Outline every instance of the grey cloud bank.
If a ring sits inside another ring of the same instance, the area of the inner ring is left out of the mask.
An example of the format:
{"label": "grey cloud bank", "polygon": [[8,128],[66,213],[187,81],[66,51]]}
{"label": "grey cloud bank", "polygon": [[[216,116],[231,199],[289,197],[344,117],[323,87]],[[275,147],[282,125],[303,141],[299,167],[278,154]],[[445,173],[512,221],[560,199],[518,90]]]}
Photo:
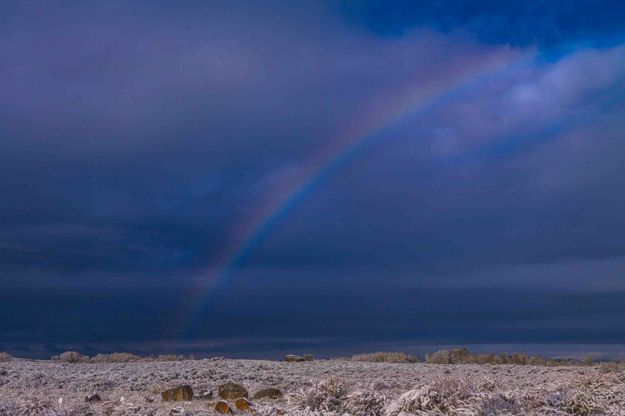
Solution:
{"label": "grey cloud bank", "polygon": [[[185,300],[199,280],[212,278],[211,261],[241,224],[321,150],[331,146],[341,132],[430,88],[450,92],[421,111],[407,112],[306,193],[237,266],[230,284],[219,288],[218,300],[190,340],[199,342],[213,337],[239,339],[332,339],[340,345],[375,340],[442,343],[625,343],[623,259],[625,255],[625,144],[623,137],[625,106],[625,44],[618,41],[618,30],[610,28],[609,43],[594,25],[557,43],[533,41],[544,32],[527,25],[523,43],[509,40],[504,33],[487,36],[475,18],[458,19],[451,30],[434,19],[393,20],[402,30],[388,33],[384,14],[374,23],[365,12],[323,4],[297,7],[276,2],[262,8],[244,3],[180,4],[86,4],[21,2],[0,5],[0,199],[0,346],[89,345],[116,339],[120,345],[176,345],[175,333],[162,320],[184,321]],[[462,76],[469,80],[460,89],[451,87]]]}

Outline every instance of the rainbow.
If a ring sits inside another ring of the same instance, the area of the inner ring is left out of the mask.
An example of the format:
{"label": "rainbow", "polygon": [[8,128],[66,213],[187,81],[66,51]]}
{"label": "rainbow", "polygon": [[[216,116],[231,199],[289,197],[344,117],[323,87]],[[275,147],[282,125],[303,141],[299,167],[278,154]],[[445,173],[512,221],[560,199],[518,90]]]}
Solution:
{"label": "rainbow", "polygon": [[181,337],[189,336],[209,311],[215,300],[215,296],[221,293],[256,246],[267,237],[271,230],[285,218],[301,200],[325,179],[333,174],[341,166],[353,158],[382,132],[407,117],[416,115],[473,86],[525,61],[526,57],[516,57],[513,62],[499,58],[484,63],[479,71],[468,72],[460,70],[452,74],[451,78],[425,87],[418,82],[398,96],[383,100],[383,105],[361,113],[332,141],[332,145],[315,154],[308,162],[295,173],[290,176],[288,182],[275,191],[241,224],[235,229],[228,243],[212,260],[209,266],[208,276],[204,275],[192,290],[191,299],[187,299],[183,314],[183,320],[191,316],[192,320],[176,326],[182,330]]}

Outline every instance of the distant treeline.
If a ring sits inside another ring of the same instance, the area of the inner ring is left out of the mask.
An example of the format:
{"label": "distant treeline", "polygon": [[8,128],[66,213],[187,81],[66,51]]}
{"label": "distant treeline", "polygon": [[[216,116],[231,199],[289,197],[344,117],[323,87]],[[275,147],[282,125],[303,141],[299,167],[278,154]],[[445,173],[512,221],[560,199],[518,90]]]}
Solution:
{"label": "distant treeline", "polygon": [[52,355],[51,360],[60,362],[71,363],[121,363],[145,361],[182,361],[186,359],[195,359],[191,356],[187,357],[180,355],[170,355],[172,354],[153,356],[141,356],[136,354],[124,352],[118,352],[107,354],[98,354],[91,357],[75,351],[66,351],[59,355],[53,356]]}
{"label": "distant treeline", "polygon": [[550,366],[573,365],[594,365],[593,359],[589,356],[583,359],[564,359],[546,358],[536,355],[529,355],[521,353],[481,354],[471,353],[467,348],[456,348],[452,349],[445,349],[430,353],[425,355],[425,362],[435,364],[504,364],[527,365],[543,365]]}
{"label": "distant treeline", "polygon": [[[521,353],[482,354],[472,353],[466,348],[454,348],[452,349],[444,349],[434,352],[425,354],[425,363],[432,364],[491,364],[495,365],[500,364],[558,366],[573,365],[593,365],[594,361],[590,356],[583,359],[566,359],[546,358],[535,355],[529,355]],[[418,357],[400,352],[374,352],[376,353],[360,354],[351,357],[351,361],[370,362],[411,363],[421,362]]]}
{"label": "distant treeline", "polygon": [[[500,364],[555,366],[589,366],[600,363],[606,371],[611,371],[611,367],[623,368],[625,362],[612,361],[597,363],[589,356],[583,359],[546,358],[539,356],[520,353],[483,354],[473,353],[466,348],[454,348],[450,349],[443,349],[430,353],[425,354],[425,364],[483,364],[502,365]],[[173,361],[194,360],[196,357],[170,354],[150,356],[143,356],[126,352],[119,352],[90,356],[74,351],[67,351],[49,358],[53,361],[68,363],[116,363],[162,361]],[[357,362],[416,363],[422,362],[418,357],[401,352],[375,352],[355,355],[350,358],[335,358],[339,360],[349,360]],[[10,362],[13,358],[8,352],[0,352],[0,362]],[[312,355],[309,359],[302,359],[302,361],[312,361]]]}

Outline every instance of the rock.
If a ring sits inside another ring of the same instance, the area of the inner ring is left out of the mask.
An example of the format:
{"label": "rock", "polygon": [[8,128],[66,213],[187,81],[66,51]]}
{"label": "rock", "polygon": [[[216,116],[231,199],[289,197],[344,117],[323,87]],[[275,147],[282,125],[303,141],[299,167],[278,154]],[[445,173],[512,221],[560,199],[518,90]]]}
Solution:
{"label": "rock", "polygon": [[145,397],[146,402],[150,403],[154,402],[155,399],[154,396],[149,395]]}
{"label": "rock", "polygon": [[163,391],[161,394],[163,401],[188,401],[192,400],[193,396],[193,392],[191,386],[187,385],[183,385]]}
{"label": "rock", "polygon": [[305,354],[303,357],[304,361],[313,361],[314,359],[314,357],[310,354]]}
{"label": "rock", "polygon": [[101,398],[98,393],[93,393],[85,397],[85,402],[90,403],[101,402]]}
{"label": "rock", "polygon": [[213,399],[213,391],[211,390],[203,390],[195,397],[198,399],[205,400],[209,400]]}
{"label": "rock", "polygon": [[303,362],[305,361],[304,357],[296,355],[291,354],[287,354],[286,356],[285,354],[284,361],[287,362]]}
{"label": "rock", "polygon": [[255,393],[254,398],[255,400],[264,399],[278,399],[282,397],[283,395],[282,391],[276,388],[272,387],[268,388],[266,388],[258,391]]}
{"label": "rock", "polygon": [[246,389],[241,385],[230,381],[220,386],[218,392],[219,396],[223,399],[235,399],[243,397],[248,397],[248,393]]}
{"label": "rock", "polygon": [[243,411],[247,412],[251,410],[251,405],[249,401],[245,398],[240,398],[235,401],[235,406],[237,410]]}
{"label": "rock", "polygon": [[214,408],[216,412],[224,414],[230,414],[234,412],[232,410],[226,401],[220,400],[222,401],[217,402]]}
{"label": "rock", "polygon": [[187,416],[187,410],[182,407],[178,406],[173,408],[172,408],[169,414],[171,416]]}

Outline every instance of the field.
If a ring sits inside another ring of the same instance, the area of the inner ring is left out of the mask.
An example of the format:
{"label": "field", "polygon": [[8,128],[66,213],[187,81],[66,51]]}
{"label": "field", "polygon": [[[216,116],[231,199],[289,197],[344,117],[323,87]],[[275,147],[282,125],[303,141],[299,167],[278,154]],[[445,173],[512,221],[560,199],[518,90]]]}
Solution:
{"label": "field", "polygon": [[[625,415],[625,373],[617,368],[608,369],[600,366],[567,366],[557,367],[525,365],[386,363],[322,360],[307,362],[284,362],[212,358],[203,360],[134,362],[126,363],[62,363],[50,361],[16,360],[0,363],[0,415],[43,415],[47,416],[66,415],[84,416],[91,415],[214,415],[220,386],[230,380],[247,388],[252,413],[263,415],[355,414],[362,415]],[[183,385],[191,386],[195,397],[189,401],[163,401],[161,394],[164,390]],[[279,398],[254,399],[255,392],[269,387],[277,387],[284,395]],[[235,413],[239,413],[232,399],[227,401]]]}

